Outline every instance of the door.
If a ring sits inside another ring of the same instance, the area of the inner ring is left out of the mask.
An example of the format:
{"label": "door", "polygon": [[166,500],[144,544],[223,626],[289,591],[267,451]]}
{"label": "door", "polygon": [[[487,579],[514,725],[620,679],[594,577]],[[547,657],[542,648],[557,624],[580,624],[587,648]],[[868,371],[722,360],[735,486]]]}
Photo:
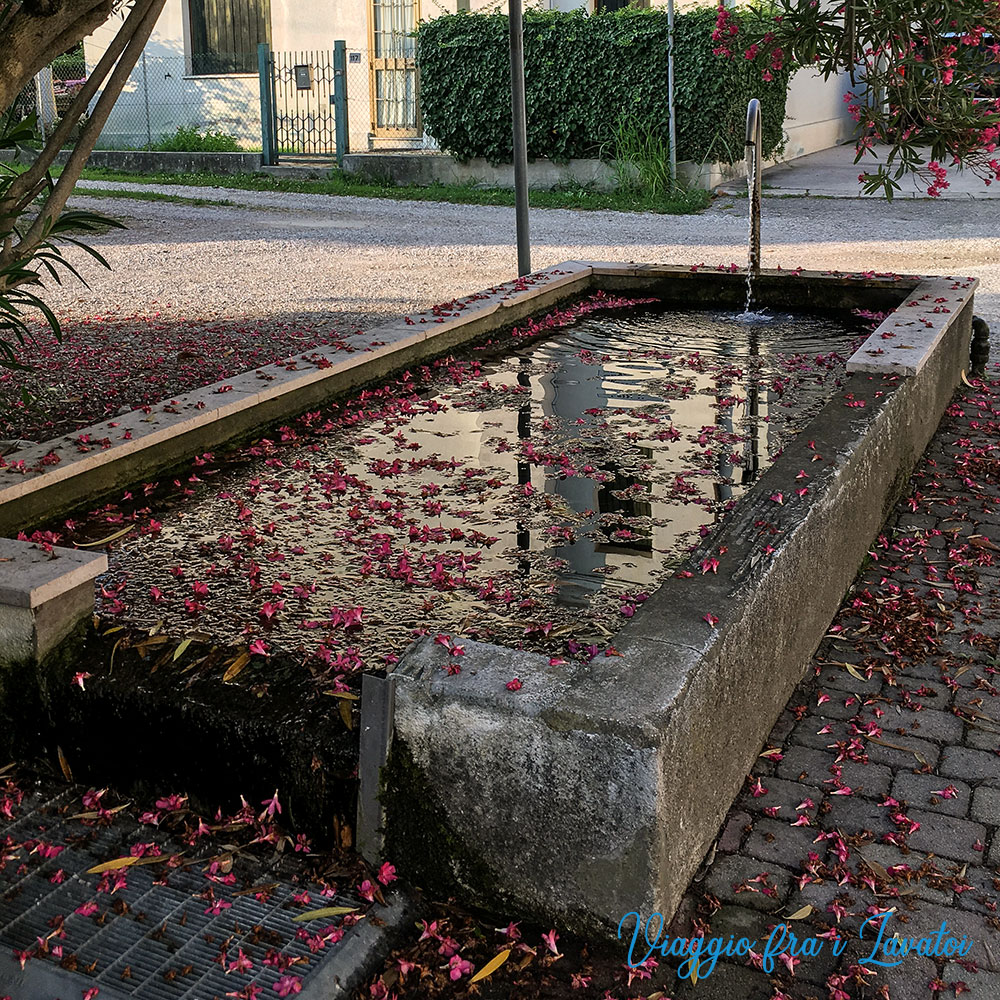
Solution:
{"label": "door", "polygon": [[415,138],[421,135],[417,106],[418,84],[416,61],[416,40],[413,36],[419,16],[419,0],[370,0],[369,15],[370,84],[372,131],[378,138]]}

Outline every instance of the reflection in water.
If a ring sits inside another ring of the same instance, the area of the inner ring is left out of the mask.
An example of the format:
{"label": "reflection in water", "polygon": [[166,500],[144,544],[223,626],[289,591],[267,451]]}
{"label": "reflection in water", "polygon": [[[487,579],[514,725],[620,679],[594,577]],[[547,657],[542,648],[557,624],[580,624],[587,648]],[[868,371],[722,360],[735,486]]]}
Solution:
{"label": "reflection in water", "polygon": [[114,555],[111,579],[127,577],[124,616],[140,625],[165,620],[172,632],[195,628],[231,642],[259,636],[272,648],[306,647],[343,672],[400,654],[418,631],[445,632],[559,652],[569,637],[604,646],[640,592],[649,592],[751,485],[785,443],[833,395],[858,330],[813,317],[778,317],[765,326],[694,311],[591,319],[501,359],[469,360],[444,366],[421,394],[359,417],[346,407],[326,427],[318,414],[282,431],[282,441],[260,444],[191,488],[192,495],[154,514],[164,523],[159,534],[126,539]]}

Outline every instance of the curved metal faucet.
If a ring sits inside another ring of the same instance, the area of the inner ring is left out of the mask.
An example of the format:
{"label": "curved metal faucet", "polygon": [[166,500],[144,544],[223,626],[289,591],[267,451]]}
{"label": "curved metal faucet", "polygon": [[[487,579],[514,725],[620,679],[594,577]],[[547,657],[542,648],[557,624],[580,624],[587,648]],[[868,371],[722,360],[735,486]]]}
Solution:
{"label": "curved metal faucet", "polygon": [[746,155],[748,178],[750,182],[749,199],[750,203],[748,268],[751,273],[760,274],[760,234],[761,188],[762,133],[760,100],[754,98],[749,101],[747,111],[746,142]]}

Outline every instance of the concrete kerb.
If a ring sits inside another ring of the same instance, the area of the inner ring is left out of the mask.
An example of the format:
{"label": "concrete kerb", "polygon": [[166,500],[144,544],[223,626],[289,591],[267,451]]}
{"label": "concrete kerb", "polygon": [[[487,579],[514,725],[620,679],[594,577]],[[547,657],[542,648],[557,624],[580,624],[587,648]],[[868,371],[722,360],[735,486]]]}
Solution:
{"label": "concrete kerb", "polygon": [[[374,181],[389,180],[398,185],[471,184],[481,188],[514,188],[512,164],[493,165],[483,158],[473,158],[463,163],[446,153],[438,151],[367,151],[345,155],[343,165],[344,173]],[[592,158],[579,158],[560,163],[541,157],[527,162],[529,188],[541,190],[552,189],[570,183],[608,192],[620,187],[619,169],[614,163]],[[746,175],[743,161],[732,164],[687,160],[677,163],[678,178],[685,186],[711,189]],[[628,163],[622,167],[626,173],[635,173],[634,166]],[[769,160],[764,163],[765,169],[775,166],[781,161]],[[266,172],[280,171],[280,168],[264,168]]]}
{"label": "concrete kerb", "polygon": [[[395,738],[403,753],[394,753],[385,775],[386,803],[405,801],[408,784],[429,800],[435,828],[415,828],[412,813],[389,810],[387,834],[390,850],[409,876],[431,887],[441,872],[482,904],[510,903],[538,917],[585,929],[613,928],[626,911],[672,913],[776,718],[793,689],[889,509],[934,430],[968,359],[974,282],[958,282],[961,291],[931,348],[935,360],[907,379],[854,372],[833,401],[771,467],[716,535],[706,540],[688,564],[695,577],[669,579],[610,643],[622,654],[579,664],[551,665],[545,657],[467,641],[457,677],[446,673],[448,655],[425,638],[398,665]],[[774,552],[763,559],[754,525],[762,519],[775,526]],[[809,470],[809,493],[798,498],[790,487],[800,469]],[[709,553],[719,559],[718,573],[702,575],[699,564]],[[897,286],[897,300],[913,291],[913,281]],[[514,694],[504,686],[516,675],[524,686]],[[635,276],[650,275],[657,268],[635,268]]]}
{"label": "concrete kerb", "polygon": [[[195,173],[200,172],[220,174],[256,173],[261,171],[262,154],[249,152],[199,152],[140,150],[93,150],[87,161],[87,167],[142,173]],[[19,158],[11,150],[0,150],[0,162],[12,162]],[[62,150],[56,157],[56,164],[65,165],[72,150]]]}
{"label": "concrete kerb", "polygon": [[30,542],[0,539],[0,561],[3,565],[3,580],[0,584],[0,666],[8,667],[13,665],[38,662],[94,610],[93,581],[107,569],[106,555],[58,547],[47,550]]}

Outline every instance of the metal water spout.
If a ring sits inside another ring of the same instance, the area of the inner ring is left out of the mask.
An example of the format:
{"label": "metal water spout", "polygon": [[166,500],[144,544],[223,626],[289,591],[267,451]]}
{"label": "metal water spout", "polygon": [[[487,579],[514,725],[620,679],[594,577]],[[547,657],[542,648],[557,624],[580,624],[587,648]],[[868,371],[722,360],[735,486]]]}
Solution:
{"label": "metal water spout", "polygon": [[753,274],[760,274],[760,233],[762,140],[761,109],[759,100],[754,98],[749,101],[747,111],[746,142],[746,157],[748,176],[749,214],[749,238],[748,271]]}

